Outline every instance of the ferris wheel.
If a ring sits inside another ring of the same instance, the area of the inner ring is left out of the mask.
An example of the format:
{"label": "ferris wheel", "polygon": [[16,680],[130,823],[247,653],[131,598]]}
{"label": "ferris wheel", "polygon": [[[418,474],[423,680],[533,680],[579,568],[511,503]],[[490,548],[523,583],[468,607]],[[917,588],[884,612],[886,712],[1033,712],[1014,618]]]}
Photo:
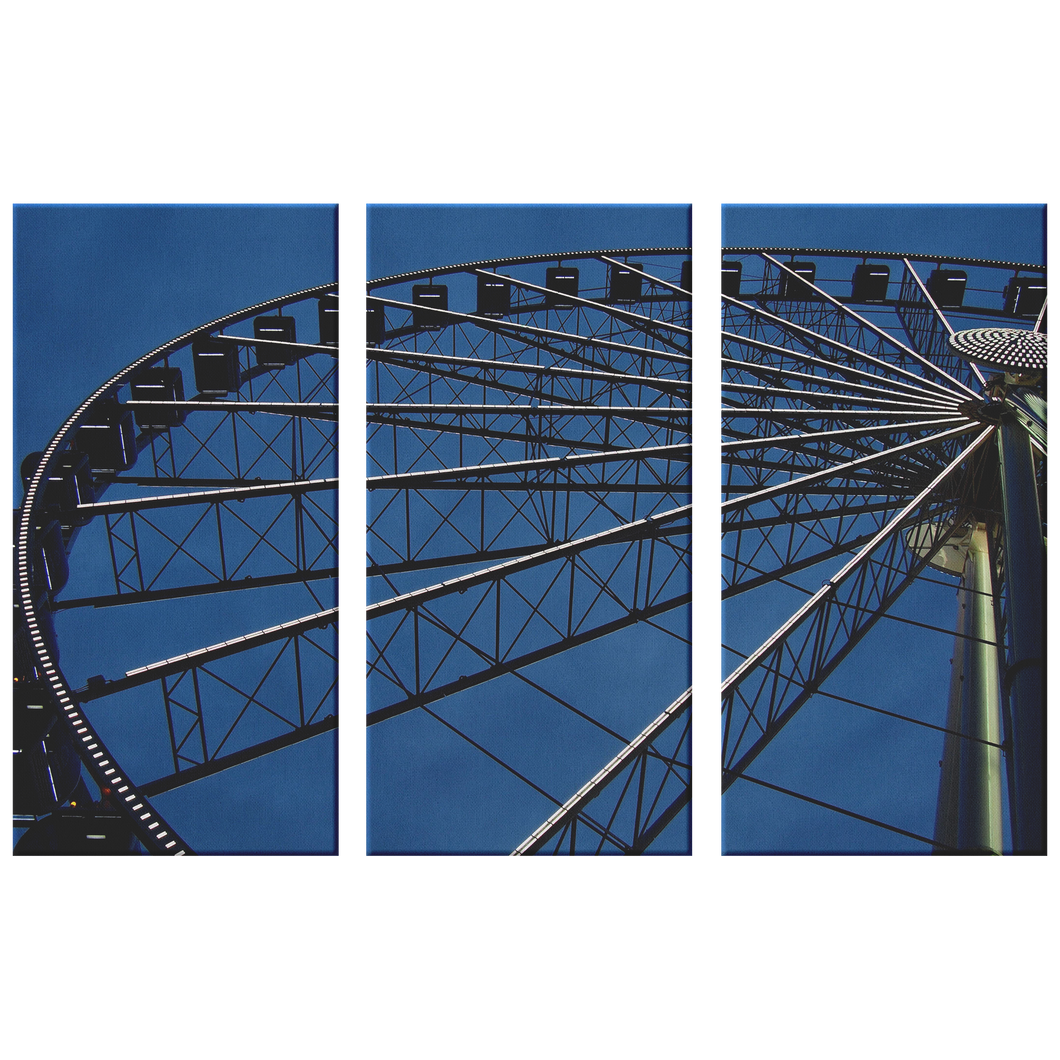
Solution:
{"label": "ferris wheel", "polygon": [[[15,853],[147,853],[248,852],[240,832],[249,818],[267,831],[279,806],[333,817],[337,712],[337,427],[338,287],[329,283],[263,302],[195,328],[135,360],[93,392],[73,410],[45,449],[22,460],[24,501],[15,514],[15,826],[24,829]],[[247,807],[247,770],[266,780],[264,800]],[[290,759],[311,742],[315,750],[315,781]]]}
{"label": "ferris wheel", "polygon": [[1001,853],[1043,850],[1044,674],[1042,576],[1044,557],[1046,272],[1043,266],[976,259],[792,248],[735,247],[722,252],[723,591],[722,780],[726,852]]}
{"label": "ferris wheel", "polygon": [[538,255],[468,263],[369,281],[367,303],[368,425],[368,735],[369,850],[373,853],[633,854],[688,851],[690,799],[691,259],[686,247]]}

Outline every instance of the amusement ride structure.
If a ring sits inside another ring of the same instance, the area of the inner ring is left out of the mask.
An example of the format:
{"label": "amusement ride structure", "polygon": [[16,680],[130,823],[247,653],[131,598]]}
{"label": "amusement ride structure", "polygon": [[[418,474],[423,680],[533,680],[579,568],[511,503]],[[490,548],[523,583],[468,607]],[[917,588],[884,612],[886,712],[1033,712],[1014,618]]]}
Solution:
{"label": "amusement ride structure", "polygon": [[[722,254],[723,598],[722,772],[724,841],[726,852],[1044,853],[1044,577],[1046,430],[1046,274],[1044,266],[966,258],[792,248],[731,247]],[[932,655],[952,669],[949,695],[926,692]]]}
{"label": "amusement ride structure", "polygon": [[[25,499],[15,513],[14,820],[18,854],[194,853],[205,821],[213,833],[236,832],[245,809],[239,769],[267,768],[279,800],[296,799],[305,815],[321,811],[284,759],[294,747],[314,738],[322,749],[317,798],[336,801],[334,739],[337,722],[337,435],[338,285],[328,283],[255,305],[195,328],[133,361],[78,404],[43,451],[26,455],[21,465]],[[92,653],[105,650],[107,660],[120,659],[123,670],[96,673]],[[198,797],[174,801],[192,783]]]}
{"label": "amusement ride structure", "polygon": [[367,285],[368,438],[368,776],[370,853],[684,853],[690,849],[691,347],[691,262],[688,248],[649,248],[526,256],[468,263],[372,280]]}

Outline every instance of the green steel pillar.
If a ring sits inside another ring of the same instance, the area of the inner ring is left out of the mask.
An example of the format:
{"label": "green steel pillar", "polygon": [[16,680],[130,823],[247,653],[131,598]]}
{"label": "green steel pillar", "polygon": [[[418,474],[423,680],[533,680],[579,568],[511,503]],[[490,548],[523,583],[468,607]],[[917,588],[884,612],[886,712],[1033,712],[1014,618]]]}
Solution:
{"label": "green steel pillar", "polygon": [[1028,434],[1014,419],[1004,418],[998,435],[1003,497],[1005,574],[1008,588],[1009,634],[1012,656],[1007,675],[1009,709],[1011,725],[1013,792],[1009,794],[1012,805],[1013,847],[1016,854],[1045,854],[1045,708],[1044,685],[1044,545],[1033,454]]}
{"label": "green steel pillar", "polygon": [[[999,685],[992,576],[986,529],[981,523],[959,544],[965,558],[958,598],[958,616],[947,721],[948,734],[945,739],[934,840],[940,844],[968,854],[1002,854],[1002,816]],[[936,847],[936,853],[949,853]]]}

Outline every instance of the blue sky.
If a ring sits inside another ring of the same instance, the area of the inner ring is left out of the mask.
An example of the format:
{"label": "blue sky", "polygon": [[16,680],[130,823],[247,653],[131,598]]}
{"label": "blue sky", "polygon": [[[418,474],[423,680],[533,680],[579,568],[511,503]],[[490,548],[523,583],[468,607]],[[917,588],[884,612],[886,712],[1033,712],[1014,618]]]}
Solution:
{"label": "blue sky", "polygon": [[[554,807],[428,718],[414,712],[373,727],[369,733],[369,847],[375,850],[401,852],[508,852],[548,816]],[[368,278],[377,278],[428,267],[516,255],[616,248],[690,246],[690,212],[687,206],[415,206],[373,205],[368,208]],[[557,798],[567,798],[609,760],[618,746],[573,722],[567,711],[542,705],[512,678],[491,681],[452,704],[449,698],[436,707],[468,731],[485,733],[479,738],[508,761],[520,765]],[[641,702],[614,725],[635,734],[687,686],[687,662],[683,653],[642,651],[643,634],[629,630],[590,645],[584,655],[586,673],[611,672],[616,687],[641,691]],[[587,687],[560,658],[534,666],[528,673],[547,687],[582,702],[583,696],[602,717],[615,708],[603,686]],[[553,746],[585,740],[584,762],[576,784],[549,752]]]}
{"label": "blue sky", "polygon": [[[42,448],[79,401],[118,370],[155,347],[197,325],[264,300],[334,280],[337,264],[335,207],[172,206],[96,207],[16,206],[14,226],[15,326],[15,504],[22,499],[17,467],[27,453]],[[202,852],[328,851],[335,841],[334,740],[329,734],[291,748],[280,766],[272,755],[156,798],[156,808]],[[93,673],[114,677],[130,667],[173,655],[197,642],[202,645],[273,624],[247,611],[234,595],[203,597],[209,608],[177,607],[166,618],[150,610],[154,605],[65,611],[56,616],[63,670],[75,688]],[[154,743],[155,727],[103,700],[94,705],[95,714],[129,750],[110,748],[133,775],[137,743]],[[74,577],[87,576],[101,563],[100,546],[86,531],[76,543],[71,556]],[[279,600],[283,621],[318,609],[291,593]]]}
{"label": "blue sky", "polygon": [[[859,712],[816,696],[748,769],[753,775],[924,834],[931,834],[942,740],[909,726]],[[1035,264],[1045,262],[1045,212],[1042,206],[738,206],[723,208],[723,246],[827,248],[975,257]],[[913,716],[930,716],[931,704],[938,704],[937,725],[944,719],[953,637],[885,620],[853,653],[842,670],[824,686],[831,691]],[[926,851],[922,846],[799,801],[737,781],[724,800],[723,839],[727,849],[742,852]],[[799,605],[798,594],[756,603],[739,598],[723,612],[723,640],[748,651]],[[956,619],[954,591],[929,587],[905,594],[895,613],[950,630]],[[760,609],[778,609],[763,620]]]}

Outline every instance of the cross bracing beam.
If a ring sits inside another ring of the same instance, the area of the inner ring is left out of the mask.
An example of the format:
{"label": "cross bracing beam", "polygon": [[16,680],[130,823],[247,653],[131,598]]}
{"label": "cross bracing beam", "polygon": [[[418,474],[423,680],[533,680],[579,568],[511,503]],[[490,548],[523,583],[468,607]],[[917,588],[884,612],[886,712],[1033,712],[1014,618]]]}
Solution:
{"label": "cross bracing beam", "polygon": [[[781,440],[792,435],[763,435],[762,441],[777,439],[781,441],[779,445],[762,444],[755,447],[735,448],[724,453],[723,472],[725,486],[740,490],[750,483],[780,477],[772,474],[762,474],[755,470],[788,469],[787,479],[802,473],[840,464],[857,457],[868,457],[880,452],[878,441],[866,434],[828,439],[807,443],[786,445]],[[925,442],[923,451],[913,449],[900,454],[891,462],[867,474],[870,480],[882,475],[936,468],[946,443]],[[938,430],[968,422],[959,419],[944,421],[922,430]],[[744,432],[725,432],[735,436],[734,441],[748,440]]]}
{"label": "cross bracing beam", "polygon": [[728,372],[723,388],[742,382],[742,377],[747,376],[775,384],[774,391],[777,395],[796,397],[805,393],[781,385],[786,380],[792,380],[809,386],[816,385],[824,389],[810,393],[833,392],[847,392],[857,395],[874,395],[880,397],[880,404],[900,403],[909,406],[950,410],[956,409],[959,403],[956,399],[943,399],[941,395],[915,394],[909,391],[877,387],[809,373],[782,369],[752,361],[736,360],[722,356],[721,363],[723,370]]}
{"label": "cross bracing beam", "polygon": [[[512,377],[506,373],[489,371],[469,375],[455,368],[448,369],[433,365],[424,368],[417,368],[383,359],[377,359],[376,366],[385,365],[389,369],[390,380],[396,384],[387,395],[393,401],[414,400],[425,392],[431,401],[437,402],[438,383],[444,383],[450,390],[449,404],[461,404],[468,393],[485,402],[487,392],[512,395],[554,404],[578,405],[593,404],[610,404],[615,393],[624,393],[620,387],[605,385],[594,390],[591,382],[578,388],[578,393],[571,394],[567,385],[570,381],[567,377],[553,376],[534,376],[523,386],[506,381]],[[393,369],[405,369],[411,373],[410,378],[403,383]],[[374,386],[377,393],[382,392],[384,386],[377,373]]]}
{"label": "cross bracing beam", "polygon": [[[679,505],[690,492],[691,445],[677,445],[590,454],[371,477],[368,481],[370,552],[377,572],[455,565],[497,555],[520,555],[585,533],[583,527],[626,523],[664,507],[668,499]],[[503,502],[485,507],[485,493],[502,494]],[[514,541],[526,546],[528,536],[535,543],[514,553],[508,550]],[[441,553],[442,559],[430,560],[431,553]],[[638,499],[648,497],[647,511]]]}
{"label": "cross bracing beam", "polygon": [[[850,522],[863,515],[895,510],[905,503],[905,495],[896,492],[891,494],[891,499],[884,501],[862,501],[863,493],[860,487],[843,494],[827,494],[829,507],[818,507],[800,511],[779,507],[775,515],[756,515],[742,523],[741,528],[747,530],[760,530],[780,525],[787,526],[801,522],[822,523],[831,519],[845,519]],[[849,496],[853,503],[847,503],[837,498]]]}
{"label": "cross bracing beam", "polygon": [[[143,594],[129,599],[167,598],[229,589],[238,578],[247,582],[286,574],[288,581],[305,581],[310,572],[333,566],[336,549],[336,512],[316,499],[320,492],[334,495],[335,480],[311,480],[153,498],[134,498],[123,501],[101,502],[116,594]],[[178,512],[200,505],[201,512],[175,518]],[[216,588],[198,588],[205,574]],[[253,497],[257,503],[240,507]]]}
{"label": "cross bracing beam", "polygon": [[[601,349],[627,350],[639,357],[651,357],[688,363],[692,358],[679,351],[687,348],[674,340],[661,337],[653,332],[653,337],[667,348],[658,350],[632,346],[610,338],[602,339],[525,324],[509,317],[479,317],[474,314],[431,308],[430,314],[438,319],[443,318],[454,324],[469,323],[483,330],[504,334],[516,334],[525,345],[549,349],[551,341],[560,341],[575,346],[589,346]],[[366,295],[364,300],[378,302],[410,313],[423,311],[423,306],[388,298],[381,298]],[[606,322],[609,336],[614,325],[610,317],[615,310],[598,302],[586,302],[589,307],[607,311],[602,316],[601,324]],[[670,324],[660,321],[668,332],[691,337],[696,333],[681,324]],[[397,329],[386,334],[391,339],[417,334],[416,330]],[[632,313],[624,313],[631,323],[651,319]],[[527,310],[544,310],[545,306],[527,306]],[[637,327],[643,335],[649,330]]]}
{"label": "cross bracing beam", "polygon": [[[172,774],[157,778],[153,786],[166,790],[289,746],[333,728],[337,657],[335,648],[317,643],[305,629],[279,642],[258,641],[253,648],[270,647],[271,651],[256,653],[253,666],[241,659],[237,669],[227,675],[211,661],[199,661],[170,680],[159,678],[170,743]],[[316,651],[318,659],[326,659],[324,676],[306,666],[306,654]],[[234,695],[237,710],[230,709]]]}
{"label": "cross bracing beam", "polygon": [[[684,507],[557,546],[370,605],[367,610],[372,646],[369,670],[391,684],[403,698],[368,714],[369,725],[487,680],[687,603],[691,506]],[[542,575],[522,576],[546,564],[550,569]],[[434,631],[430,645],[423,632],[428,626]]]}
{"label": "cross bracing beam", "polygon": [[182,768],[179,772],[142,784],[141,789],[149,798],[167,792],[241,764],[337,729],[338,719],[334,714],[321,720],[299,727],[289,733],[213,759],[208,762]]}
{"label": "cross bracing beam", "polygon": [[[778,479],[791,480],[805,473],[837,465],[858,457],[869,457],[881,451],[870,445],[843,438],[831,444],[807,445],[788,447],[761,446],[755,451],[726,451],[724,462],[724,489],[739,493],[752,492],[753,487],[762,486]],[[883,477],[893,478],[911,475],[918,479],[924,472],[938,470],[939,458],[929,445],[923,451],[913,450],[900,454],[882,468],[858,472],[857,476],[871,483]]]}
{"label": "cross bracing beam", "polygon": [[747,450],[752,451],[779,448],[799,448],[811,443],[841,441],[866,437],[878,438],[892,434],[905,434],[910,431],[961,422],[965,419],[962,415],[943,418],[922,420],[904,424],[849,428],[840,430],[809,432],[795,435],[780,435],[765,437],[755,435],[720,443],[723,454]]}
{"label": "cross bracing beam", "polygon": [[[690,687],[554,813],[512,852],[512,856],[533,855],[556,835],[571,830],[579,820],[596,833],[597,829],[585,813],[586,806],[601,794],[605,788],[625,772],[631,772],[642,765],[654,741],[676,721],[691,711],[692,691]],[[629,844],[628,853],[640,853],[661,830],[654,827],[659,821],[669,822],[678,810],[688,803],[691,793],[691,777],[671,768],[664,773],[663,782],[673,777],[679,781],[679,792],[670,804],[649,824],[651,813],[642,817],[640,803],[643,799],[643,790],[639,791],[638,806],[633,836]]]}
{"label": "cross bracing beam", "polygon": [[691,460],[692,445],[683,444],[634,449],[620,449],[598,454],[583,454],[560,457],[453,468],[444,468],[401,474],[368,477],[366,484],[369,491],[379,488],[421,488],[426,482],[439,481],[451,483],[454,488],[460,488],[472,481],[506,474],[535,473],[557,470],[567,470],[609,463],[651,460],[655,459],[685,463]]}
{"label": "cross bracing beam", "polygon": [[52,601],[52,610],[56,611],[83,607],[99,608],[146,602],[157,602],[218,593],[239,592],[259,588],[298,584],[334,579],[338,574],[338,567],[328,567],[309,570],[299,569],[287,573],[267,576],[255,576],[141,591],[126,591],[109,594]]}
{"label": "cross bracing beam", "polygon": [[333,470],[337,452],[337,420],[288,414],[260,417],[251,411],[243,411],[251,402],[235,402],[217,417],[189,417],[179,431],[148,430],[142,435],[141,464],[146,457],[159,480],[178,479],[226,480],[233,483],[256,479],[289,481],[315,478],[321,471]]}
{"label": "cross bracing beam", "polygon": [[625,387],[640,386],[665,392],[690,392],[693,386],[690,381],[620,373],[603,369],[579,369],[521,363],[491,359],[419,352],[380,347],[365,347],[369,360],[377,360],[401,365],[412,369],[431,370],[434,365],[443,364],[471,368],[484,373],[504,374],[508,373],[563,378],[582,379]]}
{"label": "cross bracing beam", "polygon": [[[433,688],[417,692],[410,692],[406,699],[368,712],[367,725],[376,724],[504,675],[526,668],[538,662],[629,627],[639,621],[647,621],[690,603],[692,593],[683,593],[628,613],[625,617],[591,627],[537,649],[512,658],[506,658],[499,662],[487,663],[477,671]],[[447,632],[458,642],[460,635],[442,624],[432,615],[426,620],[442,632]],[[376,672],[382,674],[389,668],[385,658],[371,663],[369,673]]]}
{"label": "cross bracing beam", "polygon": [[[871,429],[846,437],[824,438],[803,443],[795,442],[789,446],[784,444],[784,438],[796,438],[800,436],[785,434],[763,434],[758,438],[750,432],[731,430],[725,432],[735,444],[733,449],[724,451],[723,467],[727,468],[734,464],[744,464],[755,459],[749,453],[769,454],[776,459],[781,459],[780,453],[787,452],[793,453],[793,462],[810,460],[822,462],[826,460],[845,460],[850,455],[867,455],[876,451],[874,442],[886,437],[886,432],[878,438]],[[899,462],[904,465],[934,466],[930,451],[924,454],[912,454],[902,457]],[[961,422],[960,417],[931,424],[929,429],[949,426]],[[761,441],[760,445],[738,448],[741,442]],[[775,439],[779,444],[767,444]]]}
{"label": "cross bracing beam", "polygon": [[542,417],[549,418],[573,416],[610,416],[646,422],[655,422],[655,417],[686,418],[691,417],[692,409],[686,406],[559,406],[537,405],[470,405],[456,406],[441,404],[390,403],[369,403],[367,407],[369,417],[390,413],[440,414],[466,416],[473,415],[508,415],[518,417]]}
{"label": "cross bracing beam", "polygon": [[[636,359],[655,359],[691,366],[692,359],[686,348],[664,350],[632,345],[612,339],[571,333],[527,324],[512,320],[485,317],[449,310],[431,309],[432,314],[444,315],[456,323],[468,323],[486,330],[519,337],[527,335],[566,342],[576,345],[611,350],[628,354]],[[412,312],[421,308],[409,303],[370,295],[367,300]],[[553,351],[563,355],[564,351]]]}
{"label": "cross bracing beam", "polygon": [[[382,430],[400,431],[406,446],[416,441],[431,448],[420,436],[425,433],[528,443],[533,446],[557,446],[601,452],[615,449],[639,448],[654,444],[673,444],[690,433],[691,409],[686,407],[662,408],[533,406],[417,406],[400,405],[369,406],[367,420]],[[374,432],[370,438],[369,452],[377,464],[391,455],[391,446],[377,443]],[[402,469],[396,464],[384,470],[396,472]],[[396,457],[397,438],[392,447]]]}
{"label": "cross bracing beam", "polygon": [[[872,530],[855,536],[843,535],[830,547],[797,559],[789,559],[780,566],[769,570],[763,570],[752,565],[749,560],[723,555],[723,568],[731,564],[740,579],[734,582],[723,574],[724,587],[721,596],[723,601],[760,586],[776,582],[782,582],[790,576],[833,558],[853,552],[871,540],[878,526]],[[748,578],[742,577],[748,571],[758,576]],[[893,511],[893,505],[885,510]],[[800,543],[805,543],[806,537]]]}

